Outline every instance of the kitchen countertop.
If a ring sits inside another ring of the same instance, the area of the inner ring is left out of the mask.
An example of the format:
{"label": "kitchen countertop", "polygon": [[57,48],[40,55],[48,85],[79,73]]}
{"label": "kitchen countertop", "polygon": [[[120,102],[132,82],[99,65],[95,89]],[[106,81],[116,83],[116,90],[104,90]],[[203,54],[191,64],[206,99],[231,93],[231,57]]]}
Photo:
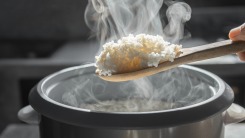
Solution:
{"label": "kitchen countertop", "polygon": [[[36,125],[18,124],[11,124],[7,126],[0,136],[0,138],[39,138],[39,133],[38,126]],[[237,123],[239,124],[234,124],[226,126],[225,129],[225,138],[244,138],[245,136],[245,123]]]}

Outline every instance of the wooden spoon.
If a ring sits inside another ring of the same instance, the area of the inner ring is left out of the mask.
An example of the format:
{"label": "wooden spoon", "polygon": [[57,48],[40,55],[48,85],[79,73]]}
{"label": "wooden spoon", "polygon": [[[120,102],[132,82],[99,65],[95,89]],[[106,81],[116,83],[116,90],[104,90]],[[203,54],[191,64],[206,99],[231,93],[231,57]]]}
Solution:
{"label": "wooden spoon", "polygon": [[164,71],[174,68],[180,65],[189,63],[202,60],[213,58],[239,52],[245,51],[245,41],[240,41],[234,42],[230,40],[224,40],[226,41],[222,41],[205,45],[189,48],[183,48],[182,51],[183,52],[179,57],[174,60],[174,62],[167,61],[159,64],[158,67],[151,67],[147,68],[137,71],[119,74],[114,74],[111,76],[103,76],[97,75],[101,78],[107,81],[118,82],[132,80],[151,75]]}

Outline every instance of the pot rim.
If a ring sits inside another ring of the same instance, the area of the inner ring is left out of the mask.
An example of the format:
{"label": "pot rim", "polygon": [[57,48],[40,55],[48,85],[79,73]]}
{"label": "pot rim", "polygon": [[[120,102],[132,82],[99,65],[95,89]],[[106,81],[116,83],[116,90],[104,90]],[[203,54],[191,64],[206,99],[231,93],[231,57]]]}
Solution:
{"label": "pot rim", "polygon": [[[204,70],[192,66],[184,65],[179,66],[188,69],[194,70],[199,72],[204,73],[210,76],[216,80],[218,84],[219,88],[218,92],[214,94],[215,95],[211,97],[206,100],[203,101],[198,103],[182,107],[181,107],[170,109],[155,111],[136,112],[114,112],[96,111],[88,109],[81,108],[75,107],[69,105],[63,104],[54,100],[47,96],[48,95],[44,93],[45,89],[44,86],[48,80],[49,81],[52,78],[56,76],[66,72],[75,70],[87,67],[94,66],[94,64],[88,64],[84,65],[67,68],[52,74],[43,79],[38,85],[39,93],[43,98],[54,104],[75,110],[87,112],[105,113],[112,114],[140,114],[157,113],[161,113],[174,111],[179,110],[184,110],[190,108],[196,107],[209,102],[215,99],[221,95],[225,88],[225,84],[224,83],[220,78],[213,74]],[[55,86],[56,85],[52,86],[55,87]]]}
{"label": "pot rim", "polygon": [[[63,104],[56,101],[50,98],[45,94],[44,89],[46,83],[51,79],[65,73],[83,68],[92,67],[94,66],[94,63],[90,64],[83,65],[67,68],[52,74],[48,76],[43,79],[38,83],[37,88],[33,88],[31,94],[30,92],[29,100],[34,109],[46,116],[58,120],[78,125],[94,126],[107,127],[127,127],[127,126],[138,127],[167,126],[172,126],[187,123],[199,121],[212,116],[225,110],[232,104],[234,96],[229,86],[224,83],[220,78],[212,73],[196,67],[185,65],[181,65],[180,67],[187,69],[196,71],[209,76],[217,82],[219,87],[217,92],[213,96],[206,100],[192,105],[172,109],[156,111],[138,112],[113,112],[93,111],[88,109],[84,109]],[[90,121],[82,119],[82,123],[77,124],[76,119],[72,120],[63,115],[61,115],[62,111],[69,112],[74,112],[71,114],[80,114],[81,116],[77,116],[78,119],[82,117],[86,117],[97,120],[97,123],[91,123],[91,119]],[[146,124],[142,123],[128,123],[129,120],[133,121],[141,118],[145,121],[148,117],[154,120],[155,124],[148,121]],[[111,118],[116,119],[110,123],[106,123],[95,118],[101,118],[102,115],[107,120]],[[46,109],[44,105],[48,106],[52,105],[52,108],[54,111]],[[122,121],[124,117],[128,119],[127,123]],[[166,121],[157,121],[160,118]],[[60,114],[54,112],[59,110]],[[161,124],[155,122],[166,122]],[[168,118],[167,119],[163,119],[164,116]],[[182,117],[180,117],[181,113],[184,118]],[[117,126],[116,122],[119,123]],[[61,118],[58,117],[61,116]]]}

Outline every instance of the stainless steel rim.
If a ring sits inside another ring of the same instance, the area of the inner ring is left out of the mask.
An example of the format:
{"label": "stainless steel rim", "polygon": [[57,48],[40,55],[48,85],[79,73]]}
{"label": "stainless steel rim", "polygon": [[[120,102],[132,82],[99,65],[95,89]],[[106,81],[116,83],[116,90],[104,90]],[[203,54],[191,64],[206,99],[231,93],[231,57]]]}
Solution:
{"label": "stainless steel rim", "polygon": [[193,105],[167,110],[160,111],[144,112],[122,112],[124,113],[116,112],[104,112],[92,111],[84,109],[73,107],[59,103],[53,100],[46,95],[44,89],[48,81],[54,78],[58,78],[62,79],[65,76],[70,76],[69,72],[83,68],[92,67],[95,65],[93,64],[88,64],[86,65],[78,66],[65,69],[58,72],[50,75],[40,81],[37,87],[33,88],[29,96],[29,100],[31,105],[36,111],[45,116],[49,118],[66,123],[74,125],[89,127],[110,128],[118,128],[122,129],[127,128],[145,128],[157,128],[174,126],[189,123],[200,121],[208,118],[214,115],[222,112],[228,108],[232,104],[234,96],[229,86],[224,83],[219,77],[207,71],[198,68],[184,65],[180,67],[192,70],[202,73],[211,77],[218,83],[219,87],[218,92],[213,96],[207,100]]}

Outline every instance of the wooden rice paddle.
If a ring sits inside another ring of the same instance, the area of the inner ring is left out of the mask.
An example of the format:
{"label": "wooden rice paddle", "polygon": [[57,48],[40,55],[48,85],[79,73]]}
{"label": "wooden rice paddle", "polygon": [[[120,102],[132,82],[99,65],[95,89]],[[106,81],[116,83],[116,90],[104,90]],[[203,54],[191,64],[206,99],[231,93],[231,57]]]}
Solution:
{"label": "wooden rice paddle", "polygon": [[167,61],[159,64],[158,67],[150,67],[137,71],[119,74],[114,74],[111,76],[103,76],[97,75],[101,78],[107,81],[118,82],[132,80],[151,75],[164,71],[177,67],[180,65],[198,61],[217,57],[235,53],[245,51],[245,41],[240,41],[234,42],[230,40],[227,40],[214,43],[199,46],[190,48],[184,48],[182,49],[183,53],[177,58],[173,62]]}

